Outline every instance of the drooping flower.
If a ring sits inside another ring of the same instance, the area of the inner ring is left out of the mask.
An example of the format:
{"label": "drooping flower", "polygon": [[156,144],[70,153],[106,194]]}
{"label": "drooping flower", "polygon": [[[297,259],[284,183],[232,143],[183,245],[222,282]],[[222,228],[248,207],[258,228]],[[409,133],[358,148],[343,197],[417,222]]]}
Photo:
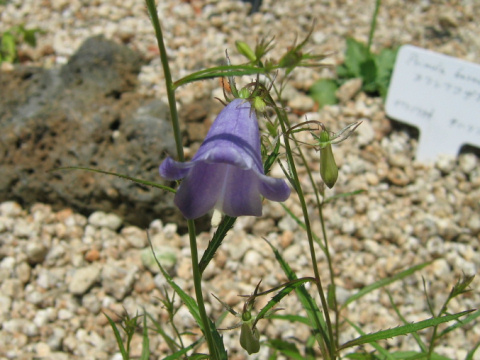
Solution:
{"label": "drooping flower", "polygon": [[249,102],[241,99],[235,99],[222,110],[211,127],[204,141],[196,154],[190,162],[178,162],[169,157],[164,160],[159,169],[160,175],[167,180],[175,180],[184,179],[180,185],[173,201],[187,219],[198,218],[215,208],[228,215],[234,217],[245,215],[262,216],[262,196],[273,201],[284,201],[290,196],[290,189],[283,179],[277,179],[264,175],[260,149],[260,137],[256,115]]}

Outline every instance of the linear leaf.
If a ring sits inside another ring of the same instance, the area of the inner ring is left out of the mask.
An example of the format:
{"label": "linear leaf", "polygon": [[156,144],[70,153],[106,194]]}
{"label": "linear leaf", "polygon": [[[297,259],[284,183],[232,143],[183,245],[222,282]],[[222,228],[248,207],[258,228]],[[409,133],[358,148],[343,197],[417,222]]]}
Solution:
{"label": "linear leaf", "polygon": [[[312,297],[307,291],[304,286],[300,286],[296,292],[299,299],[307,314],[310,324],[309,324],[313,331],[318,344],[322,350],[322,353],[326,353],[325,344],[328,344],[330,340],[328,339],[326,322],[320,310]],[[276,258],[289,280],[296,280],[297,276],[294,272],[282,257],[276,248],[271,243],[267,241],[273,251]]]}
{"label": "linear leaf", "polygon": [[123,340],[114,321],[106,314],[104,313],[113,331],[122,356],[123,360],[129,360],[129,355],[126,350],[124,345]]}
{"label": "linear leaf", "polygon": [[467,310],[462,312],[445,316],[427,319],[419,322],[401,326],[395,328],[384,330],[374,333],[366,335],[360,337],[350,341],[340,346],[339,350],[372,342],[385,339],[408,334],[430,327],[434,326],[457,319],[472,312],[474,310]]}
{"label": "linear leaf", "polygon": [[261,309],[256,318],[261,320],[267,313],[267,312],[277,304],[286,296],[292,291],[296,289],[304,284],[313,280],[313,278],[301,278],[303,279],[294,280],[280,291]]}
{"label": "linear leaf", "polygon": [[190,74],[174,82],[173,86],[174,90],[183,85],[196,81],[215,78],[217,77],[234,76],[239,76],[257,74],[261,74],[266,73],[266,69],[257,67],[250,65],[225,65],[223,66],[219,66],[206,69]]}
{"label": "linear leaf", "polygon": [[[389,352],[389,351],[380,346],[379,344],[374,341],[368,343],[373,347],[382,355],[383,355],[384,359],[392,360],[394,359]],[[355,329],[360,335],[364,336],[366,335],[359,326],[358,326],[347,319],[346,320],[351,326],[355,328]]]}
{"label": "linear leaf", "polygon": [[448,327],[442,331],[438,337],[441,337],[446,334],[458,328],[463,326],[472,321],[480,317],[480,310],[476,310],[476,311],[472,313],[464,319],[463,319],[455,324]]}
{"label": "linear leaf", "polygon": [[93,172],[100,173],[108,175],[113,175],[125,179],[141,184],[147,186],[155,187],[169,192],[176,193],[176,190],[170,187],[162,185],[157,183],[136,178],[125,175],[120,174],[113,172],[105,171],[97,169],[90,168],[84,167],[62,167],[50,170],[50,171],[69,170],[81,170]]}
{"label": "linear leaf", "polygon": [[309,319],[299,315],[292,315],[288,314],[284,315],[280,314],[275,314],[269,317],[271,319],[283,320],[287,321],[294,322],[302,323],[306,325],[310,325],[310,323]]}
{"label": "linear leaf", "polygon": [[349,297],[342,306],[342,309],[346,307],[349,304],[357,300],[372,291],[380,288],[390,284],[396,281],[404,278],[416,272],[417,271],[422,269],[432,262],[424,262],[426,263],[419,264],[414,266],[394,275],[394,276],[379,280],[374,283],[364,287],[359,291],[355,294]]}
{"label": "linear leaf", "polygon": [[236,220],[236,217],[231,217],[226,215],[222,220],[219,226],[213,236],[207,247],[207,248],[203,254],[199,264],[200,273],[203,274],[203,272],[208,265],[211,260],[214,256],[217,250],[220,246],[229,230],[232,228]]}
{"label": "linear leaf", "polygon": [[172,338],[165,332],[161,326],[161,324],[153,318],[151,314],[147,313],[147,315],[152,321],[156,329],[156,332],[162,337],[169,347],[172,352],[176,351],[180,346],[175,342],[173,338]]}
{"label": "linear leaf", "polygon": [[[185,304],[197,323],[201,329],[204,334],[205,332],[204,325],[200,316],[199,312],[198,305],[194,299],[189,295],[184,292],[173,280],[170,275],[166,272],[156,257],[154,252],[152,243],[150,241],[150,246],[156,262],[165,278],[169,284],[180,297]],[[222,339],[218,332],[214,323],[209,319],[209,324],[205,324],[205,326],[209,326],[209,328],[212,333],[214,340],[216,344],[216,348],[219,352],[218,356],[222,359],[227,359],[227,353],[224,347]]]}
{"label": "linear leaf", "polygon": [[194,342],[188,346],[164,358],[163,360],[174,360],[182,358],[187,352],[191,350],[204,341],[204,338],[202,338]]}
{"label": "linear leaf", "polygon": [[144,321],[143,328],[143,334],[142,351],[141,355],[140,360],[149,360],[150,353],[149,344],[148,330],[147,323],[147,318],[146,313],[144,310],[143,323]]}

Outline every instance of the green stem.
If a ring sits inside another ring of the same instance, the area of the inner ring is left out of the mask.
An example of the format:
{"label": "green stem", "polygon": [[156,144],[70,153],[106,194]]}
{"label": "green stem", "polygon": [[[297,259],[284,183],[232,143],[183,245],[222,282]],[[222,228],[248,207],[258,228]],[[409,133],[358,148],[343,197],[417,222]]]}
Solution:
{"label": "green stem", "polygon": [[306,230],[314,273],[316,281],[315,281],[324,312],[329,335],[327,339],[323,339],[327,343],[328,353],[326,355],[327,359],[334,359],[336,356],[335,343],[333,337],[333,331],[328,309],[328,305],[326,300],[321,281],[315,252],[313,236],[307,207],[302,188],[301,188],[299,179],[292,153],[287,132],[287,123],[288,121],[283,109],[276,108],[277,115],[279,118],[284,138],[286,153],[287,158],[296,188],[296,189],[301,206]]}
{"label": "green stem", "polygon": [[151,21],[155,31],[158,47],[160,52],[160,56],[165,78],[166,88],[172,124],[176,146],[178,160],[183,162],[185,160],[184,156],[182,140],[179,123],[178,114],[176,106],[175,92],[169,66],[165,45],[163,39],[163,35],[154,0],[146,0],[148,11],[150,15]]}
{"label": "green stem", "polygon": [[[323,215],[323,204],[320,199],[319,192],[317,188],[311,171],[309,167],[306,159],[300,147],[299,152],[306,170],[315,193],[316,202],[317,204],[324,242],[324,247],[322,248],[326,256],[329,269],[330,279],[331,286],[333,287],[333,304],[335,316],[335,339],[331,340],[335,342],[337,349],[339,345],[339,316],[338,305],[336,296],[335,275],[334,277],[333,265],[330,253],[324,218]],[[322,196],[324,199],[324,194],[322,191]]]}
{"label": "green stem", "polygon": [[[176,146],[178,161],[185,161],[179,123],[178,114],[176,106],[175,91],[169,66],[168,59],[162,33],[160,22],[158,17],[154,0],[146,0],[148,11],[150,15],[151,21],[155,31],[165,78],[166,88],[170,111],[171,119]],[[213,341],[212,330],[207,316],[202,292],[201,275],[198,263],[198,253],[196,240],[195,225],[194,220],[188,220],[187,224],[189,233],[190,243],[190,247],[192,258],[192,269],[195,292],[198,306],[203,325],[204,333],[209,349],[210,355],[213,360],[218,360],[217,350]]]}
{"label": "green stem", "polygon": [[215,360],[218,359],[217,351],[215,346],[210,326],[210,322],[206,313],[204,300],[202,291],[201,282],[201,275],[199,267],[198,254],[196,240],[195,228],[195,224],[193,220],[188,220],[188,227],[192,260],[192,270],[194,286],[196,297],[201,319],[202,319],[205,338],[206,338],[211,358]]}
{"label": "green stem", "polygon": [[374,33],[376,28],[376,22],[378,15],[379,8],[381,3],[381,0],[376,0],[375,7],[370,26],[369,36],[368,40],[367,49],[367,53],[369,57],[371,53],[371,47],[373,40]]}

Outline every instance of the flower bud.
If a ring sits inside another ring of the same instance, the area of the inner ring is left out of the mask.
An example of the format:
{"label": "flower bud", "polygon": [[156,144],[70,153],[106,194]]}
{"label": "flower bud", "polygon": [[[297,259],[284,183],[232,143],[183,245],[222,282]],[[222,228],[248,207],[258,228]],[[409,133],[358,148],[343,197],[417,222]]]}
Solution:
{"label": "flower bud", "polygon": [[259,352],[260,348],[260,344],[259,340],[260,336],[258,329],[252,329],[249,323],[243,323],[241,327],[240,342],[242,348],[246,350],[249,355]]}
{"label": "flower bud", "polygon": [[265,112],[267,106],[265,102],[260,96],[256,96],[253,100],[253,104],[252,104],[254,109],[261,113]]}
{"label": "flower bud", "polygon": [[330,141],[330,136],[328,132],[324,129],[320,134],[320,143],[323,144],[325,143],[328,144],[320,148],[320,173],[323,180],[326,185],[330,188],[332,188],[336,182],[338,177],[338,169],[333,155],[332,148]]}
{"label": "flower bud", "polygon": [[254,52],[245,42],[241,41],[235,41],[236,47],[239,52],[240,53],[246,57],[252,62],[256,60],[256,56]]}

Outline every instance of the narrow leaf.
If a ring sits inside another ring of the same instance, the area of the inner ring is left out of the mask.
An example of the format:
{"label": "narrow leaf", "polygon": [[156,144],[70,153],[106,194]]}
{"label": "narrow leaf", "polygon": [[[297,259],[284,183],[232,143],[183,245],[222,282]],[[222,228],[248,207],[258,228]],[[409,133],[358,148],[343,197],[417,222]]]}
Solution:
{"label": "narrow leaf", "polygon": [[295,322],[302,323],[306,325],[310,325],[310,323],[309,319],[299,315],[291,315],[289,314],[285,315],[279,314],[275,314],[269,317],[271,319],[283,320],[295,323]]}
{"label": "narrow leaf", "polygon": [[441,317],[432,318],[415,323],[407,325],[400,326],[395,328],[384,330],[374,333],[366,335],[360,337],[350,341],[340,346],[339,350],[345,349],[351,347],[386,339],[408,334],[419,331],[426,328],[434,326],[457,319],[472,312],[474,310],[467,310],[462,312],[450,315],[446,315]]}
{"label": "narrow leaf", "polygon": [[[368,343],[373,347],[382,355],[384,359],[392,360],[394,359],[391,355],[389,351],[385,349],[376,342],[372,341],[372,342]],[[361,328],[347,319],[346,320],[360,335],[364,336],[366,335]]]}
{"label": "narrow leaf", "polygon": [[[324,354],[327,352],[325,345],[329,346],[329,339],[327,333],[327,328],[325,320],[315,301],[307,291],[304,286],[300,286],[297,290],[296,293],[302,305],[307,313],[307,316],[310,322],[310,326],[314,333],[318,344]],[[297,276],[293,271],[288,264],[282,257],[278,251],[271,243],[267,241],[273,251],[276,258],[289,280],[296,280]]]}
{"label": "narrow leaf", "polygon": [[303,279],[294,280],[286,286],[274,296],[272,298],[260,311],[257,316],[254,325],[260,319],[264,318],[268,311],[274,307],[277,304],[287,295],[292,291],[298,288],[307,282],[311,282],[313,278],[301,278]]}
{"label": "narrow leaf", "polygon": [[472,313],[464,319],[463,319],[455,324],[448,327],[441,332],[438,336],[439,338],[452,331],[467,324],[468,323],[480,317],[480,310],[476,310],[476,311]]}
{"label": "narrow leaf", "polygon": [[149,360],[150,353],[149,344],[149,338],[148,333],[147,320],[146,311],[144,311],[143,322],[143,333],[142,352],[140,358],[140,360]]}
{"label": "narrow leaf", "polygon": [[363,288],[355,294],[349,297],[342,306],[342,309],[346,307],[349,304],[357,300],[372,291],[380,288],[402,279],[414,273],[419,270],[423,269],[425,267],[431,263],[427,262],[414,266],[394,275],[394,276],[383,279],[380,280]]}
{"label": "narrow leaf", "polygon": [[217,77],[234,76],[238,76],[258,74],[266,73],[266,69],[257,67],[250,65],[225,65],[223,66],[219,66],[206,69],[190,74],[174,82],[173,86],[174,90],[183,85],[196,81],[215,78]]}
{"label": "narrow leaf", "polygon": [[154,187],[174,193],[176,193],[176,190],[167,186],[162,185],[157,183],[136,178],[116,173],[97,169],[82,167],[62,167],[50,170],[50,171],[69,170],[82,170],[110,175],[112,175],[132,181],[144,185]]}
{"label": "narrow leaf", "polygon": [[203,342],[204,342],[204,338],[202,338],[194,342],[185,348],[182,349],[164,358],[163,360],[174,360],[182,358],[187,352],[193,349],[197,346]]}
{"label": "narrow leaf", "polygon": [[206,250],[203,254],[199,264],[200,273],[202,274],[207,266],[214,256],[216,252],[222,243],[225,237],[228,232],[233,226],[236,220],[236,217],[224,216],[219,226],[214,234],[212,239],[209,243]]}
{"label": "narrow leaf", "polygon": [[156,329],[156,332],[162,337],[169,347],[172,352],[175,352],[180,346],[175,342],[173,338],[172,338],[165,332],[161,326],[161,324],[153,318],[151,314],[147,313],[147,315],[152,321]]}
{"label": "narrow leaf", "polygon": [[124,345],[123,340],[114,321],[106,314],[104,313],[114,333],[118,346],[122,356],[123,360],[129,360],[129,355],[126,350]]}

